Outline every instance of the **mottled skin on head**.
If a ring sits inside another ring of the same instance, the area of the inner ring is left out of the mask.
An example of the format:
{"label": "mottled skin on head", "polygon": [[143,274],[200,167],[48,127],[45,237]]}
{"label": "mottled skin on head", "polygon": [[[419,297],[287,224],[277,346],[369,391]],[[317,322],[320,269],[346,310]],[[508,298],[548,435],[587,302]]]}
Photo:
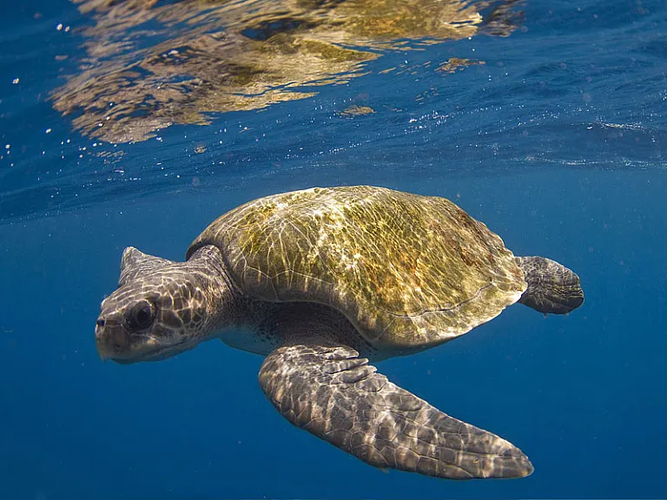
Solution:
{"label": "mottled skin on head", "polygon": [[499,314],[503,308],[518,301],[541,312],[563,314],[581,305],[584,299],[577,275],[558,263],[539,257],[514,257],[499,237],[448,200],[365,186],[298,191],[255,200],[218,218],[192,244],[183,263],[152,257],[130,248],[123,253],[119,289],[103,302],[96,330],[99,355],[123,363],[163,359],[191,348],[207,339],[218,338],[234,347],[265,355],[259,378],[262,389],[281,414],[293,423],[372,465],[416,472],[449,479],[524,477],[533,471],[529,460],[518,448],[496,435],[452,418],[413,394],[389,382],[368,362],[416,352],[451,340]]}
{"label": "mottled skin on head", "polygon": [[[121,262],[121,272],[118,289],[102,302],[100,318],[97,323],[97,347],[102,358],[110,358],[118,362],[148,361],[164,359],[191,348],[210,337],[212,332],[230,327],[237,319],[234,304],[234,295],[226,279],[219,250],[214,247],[204,247],[197,251],[188,262],[181,263],[147,255],[130,246],[124,251]],[[225,314],[217,314],[224,309]]]}

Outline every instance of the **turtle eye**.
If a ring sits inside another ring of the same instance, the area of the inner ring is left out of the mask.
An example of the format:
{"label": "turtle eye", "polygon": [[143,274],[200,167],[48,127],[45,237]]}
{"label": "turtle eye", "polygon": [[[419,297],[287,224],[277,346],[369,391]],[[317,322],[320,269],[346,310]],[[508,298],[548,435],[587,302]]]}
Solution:
{"label": "turtle eye", "polygon": [[155,318],[155,313],[153,304],[146,300],[142,300],[133,305],[126,313],[126,325],[130,331],[138,331],[147,329],[151,326]]}

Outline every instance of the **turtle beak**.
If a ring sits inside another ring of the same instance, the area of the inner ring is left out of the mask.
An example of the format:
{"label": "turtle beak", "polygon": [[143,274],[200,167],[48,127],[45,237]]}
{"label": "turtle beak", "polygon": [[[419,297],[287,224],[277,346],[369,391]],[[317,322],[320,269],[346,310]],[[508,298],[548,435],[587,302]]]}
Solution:
{"label": "turtle beak", "polygon": [[131,342],[130,335],[125,330],[119,318],[110,317],[106,318],[100,315],[96,323],[95,334],[97,351],[102,361],[109,359],[116,360],[124,358],[131,351]]}
{"label": "turtle beak", "polygon": [[162,347],[156,339],[147,334],[130,334],[124,326],[121,313],[113,313],[108,316],[102,315],[97,319],[95,331],[96,346],[98,354],[102,361],[110,360],[119,364],[130,364],[145,361],[157,361],[171,356],[176,353],[190,348],[185,341],[176,344],[172,344]]}
{"label": "turtle beak", "polygon": [[108,355],[104,347],[104,333],[105,321],[101,316],[96,323],[95,331],[96,347],[98,354],[100,358],[103,362],[108,359]]}

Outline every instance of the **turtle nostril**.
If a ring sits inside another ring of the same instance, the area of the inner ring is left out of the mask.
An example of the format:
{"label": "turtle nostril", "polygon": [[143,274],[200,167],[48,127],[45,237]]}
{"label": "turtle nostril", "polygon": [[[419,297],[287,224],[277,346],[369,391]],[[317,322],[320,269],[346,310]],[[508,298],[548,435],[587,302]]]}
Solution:
{"label": "turtle nostril", "polygon": [[105,324],[105,320],[103,319],[98,319],[96,323],[98,327],[104,327]]}

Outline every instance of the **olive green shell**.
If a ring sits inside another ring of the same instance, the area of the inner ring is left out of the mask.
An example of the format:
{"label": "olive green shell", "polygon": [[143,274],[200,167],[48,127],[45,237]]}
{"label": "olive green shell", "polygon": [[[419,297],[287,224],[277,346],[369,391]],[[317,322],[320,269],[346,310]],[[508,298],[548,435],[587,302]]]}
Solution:
{"label": "olive green shell", "polygon": [[232,278],[243,291],[254,298],[274,302],[307,301],[330,305],[345,314],[367,341],[381,349],[425,348],[450,340],[495,317],[507,306],[516,303],[526,288],[523,273],[500,237],[445,198],[422,196],[371,186],[352,187],[316,188],[274,195],[249,202],[219,217],[194,241],[188,251],[188,257],[200,246],[213,244],[222,251]]}

